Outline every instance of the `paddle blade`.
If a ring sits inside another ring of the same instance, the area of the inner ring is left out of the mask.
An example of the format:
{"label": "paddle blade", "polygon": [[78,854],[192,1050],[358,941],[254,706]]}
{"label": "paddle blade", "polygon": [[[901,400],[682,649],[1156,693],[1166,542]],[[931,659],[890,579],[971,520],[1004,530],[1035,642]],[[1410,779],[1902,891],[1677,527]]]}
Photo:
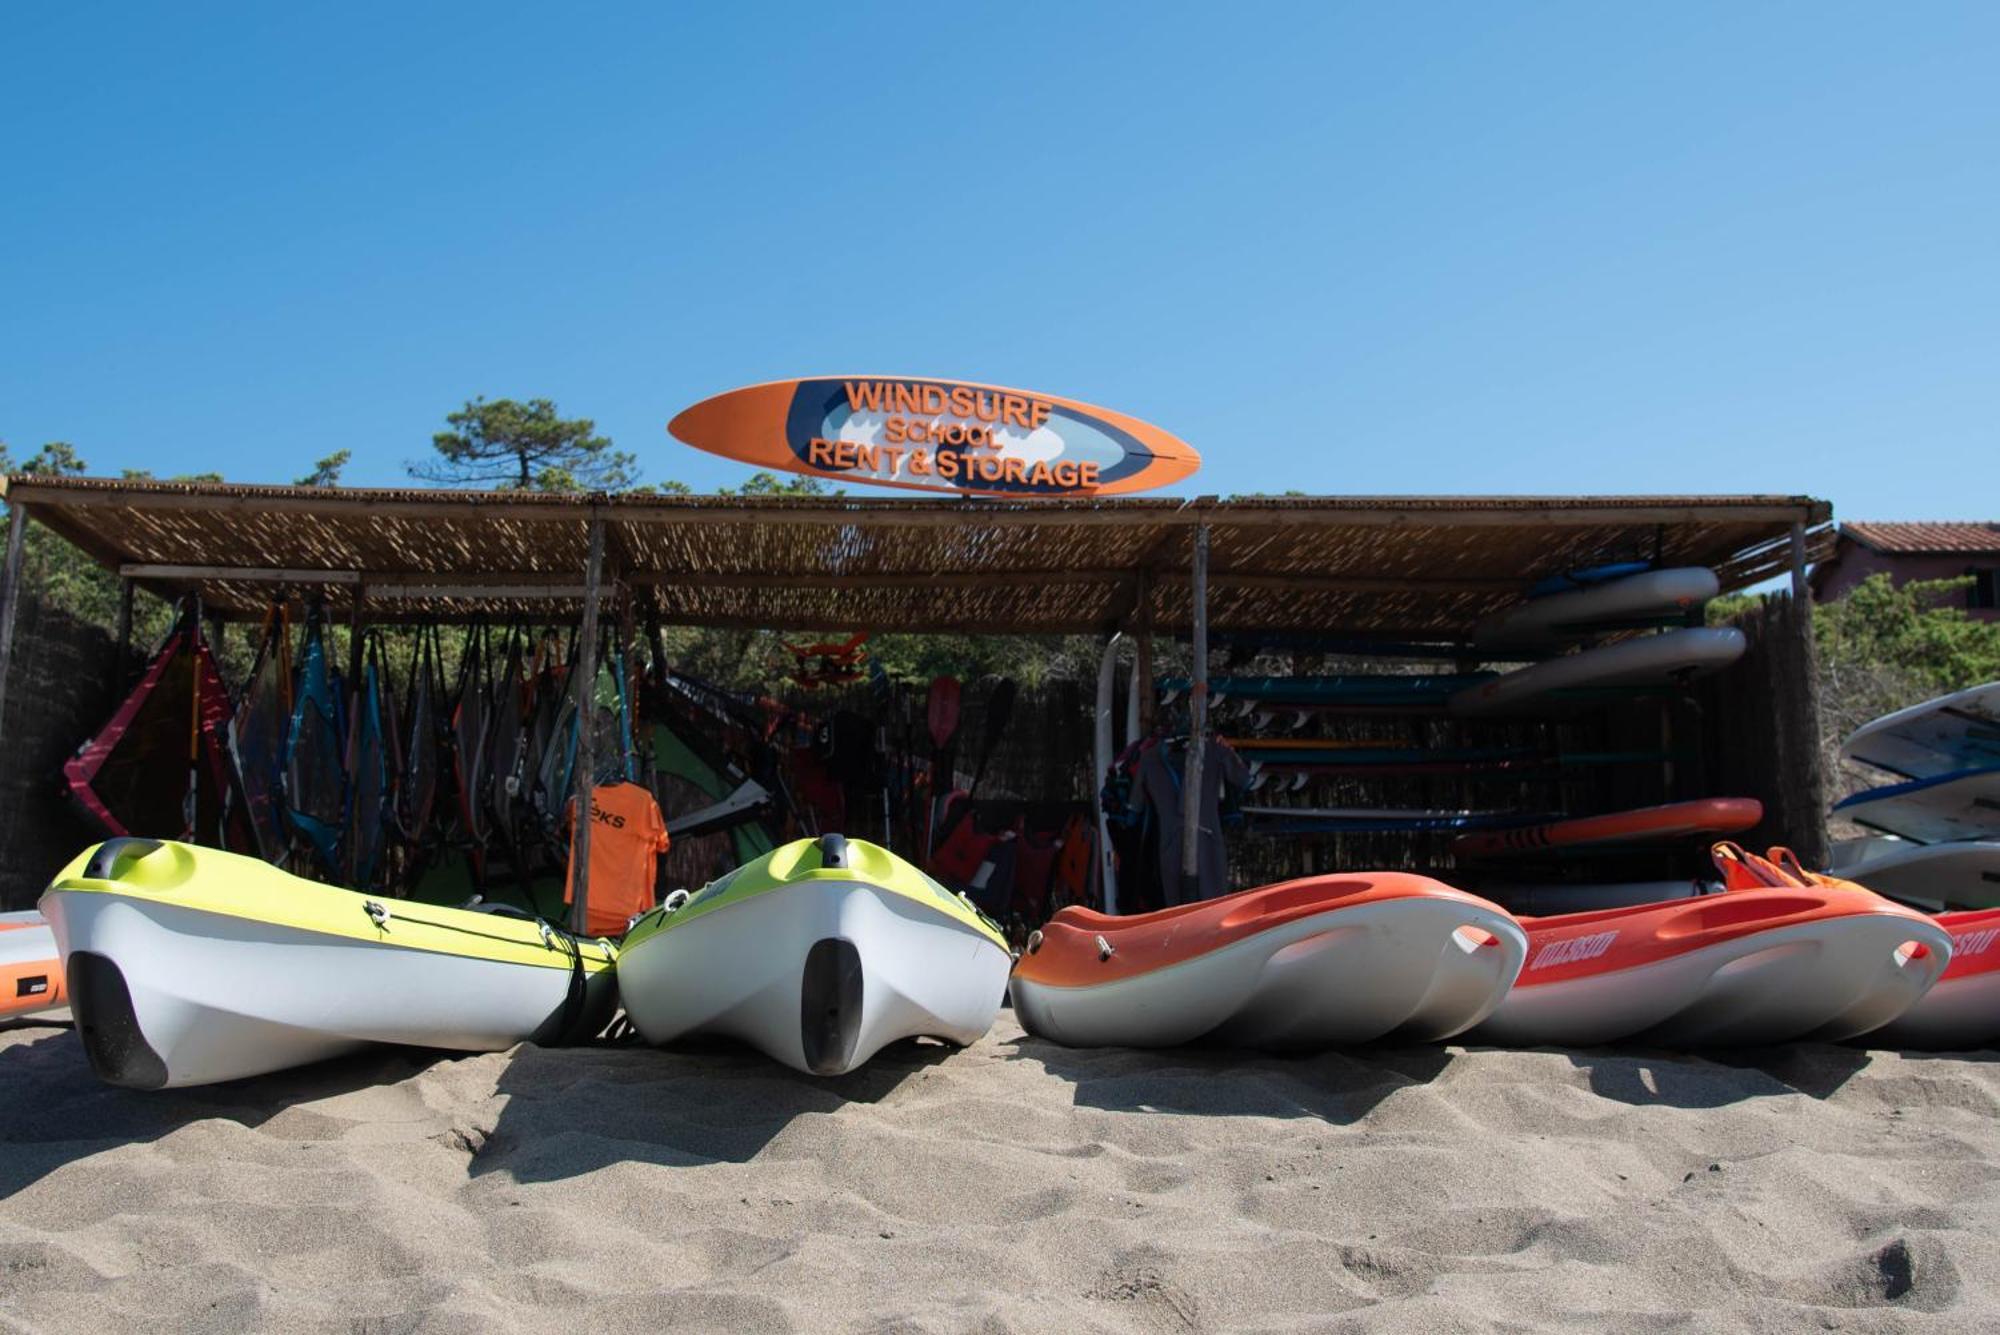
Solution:
{"label": "paddle blade", "polygon": [[949,676],[941,676],[934,679],[930,686],[927,704],[928,726],[935,747],[941,749],[947,746],[955,735],[959,725],[961,698],[961,687],[957,679]]}

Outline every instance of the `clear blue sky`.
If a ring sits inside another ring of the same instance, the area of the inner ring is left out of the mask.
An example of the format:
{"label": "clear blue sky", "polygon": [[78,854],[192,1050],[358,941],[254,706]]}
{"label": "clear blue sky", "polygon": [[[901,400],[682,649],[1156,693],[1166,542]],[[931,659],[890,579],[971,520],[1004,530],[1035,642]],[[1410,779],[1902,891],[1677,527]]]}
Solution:
{"label": "clear blue sky", "polygon": [[892,6],[8,5],[0,21],[0,434],[20,456],[49,438],[72,440],[96,472],[220,470],[237,479],[287,481],[334,448],[353,449],[350,483],[396,483],[449,411],[471,396],[549,396],[640,454],[647,478],[725,485],[746,470],[671,442],[663,426],[687,402],[742,383],[831,370],[955,375],[1072,395],[1132,412],[1187,437],[1207,458],[1187,492],[1811,491],[1851,518],[2000,517],[2000,15],[1995,3],[1963,5]]}

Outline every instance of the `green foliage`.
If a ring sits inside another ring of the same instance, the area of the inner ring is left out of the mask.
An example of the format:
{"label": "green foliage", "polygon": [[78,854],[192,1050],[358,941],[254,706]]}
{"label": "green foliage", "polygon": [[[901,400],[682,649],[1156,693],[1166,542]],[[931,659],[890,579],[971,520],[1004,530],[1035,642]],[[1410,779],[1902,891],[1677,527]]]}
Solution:
{"label": "green foliage", "polygon": [[1875,574],[1856,586],[1845,598],[1815,607],[1815,640],[1824,670],[1842,667],[1889,669],[1907,674],[1926,695],[1958,690],[2000,678],[2000,623],[1973,621],[1962,608],[1944,604],[1967,588],[1969,579],[1912,581],[1896,587],[1887,574]]}
{"label": "green foliage", "polygon": [[[22,585],[42,600],[82,619],[109,629],[116,624],[120,585],[117,576],[45,526],[30,522],[24,540]],[[89,466],[67,442],[52,442],[17,464],[4,442],[0,442],[0,473],[51,477],[84,474]],[[165,629],[164,606],[149,598],[143,607],[135,601],[135,640]],[[4,541],[13,517],[0,517],[0,541]]]}
{"label": "green foliage", "polygon": [[341,473],[352,457],[351,449],[340,449],[318,460],[309,474],[296,480],[294,485],[301,487],[326,488],[337,487],[340,483]]}
{"label": "green foliage", "polygon": [[789,474],[781,477],[769,471],[760,470],[736,488],[719,487],[716,494],[749,497],[810,497],[841,496],[845,494],[844,489],[835,488],[822,479],[802,474]]}
{"label": "green foliage", "polygon": [[551,399],[486,401],[482,396],[446,418],[451,430],[435,434],[432,441],[439,457],[434,461],[410,463],[407,468],[412,477],[445,485],[545,491],[620,491],[636,483],[636,456],[613,449],[610,438],[598,435],[592,419],[561,419]]}

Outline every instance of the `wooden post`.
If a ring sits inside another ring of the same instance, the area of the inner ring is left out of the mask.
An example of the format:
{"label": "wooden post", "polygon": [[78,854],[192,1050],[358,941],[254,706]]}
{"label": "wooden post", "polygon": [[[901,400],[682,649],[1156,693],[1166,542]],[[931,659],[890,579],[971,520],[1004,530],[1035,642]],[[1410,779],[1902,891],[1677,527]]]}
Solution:
{"label": "wooden post", "polygon": [[1795,703],[1789,712],[1795,765],[1801,770],[1800,812],[1793,820],[1800,827],[1788,832],[1795,851],[1808,867],[1827,867],[1831,852],[1825,817],[1830,799],[1821,724],[1821,701],[1812,605],[1806,578],[1807,550],[1804,524],[1793,522],[1790,535],[1792,631],[1798,637],[1798,652],[1793,658],[1802,680],[1787,684],[1787,693]]}
{"label": "wooden post", "polygon": [[1191,724],[1182,791],[1182,855],[1179,903],[1195,902],[1200,896],[1199,856],[1204,754],[1208,737],[1208,652],[1207,585],[1210,531],[1206,523],[1196,528],[1191,576],[1192,654]]}
{"label": "wooden post", "polygon": [[120,693],[124,690],[131,659],[131,640],[133,628],[134,604],[134,581],[128,577],[121,577],[119,603],[116,627],[117,642],[116,655],[116,688]]}
{"label": "wooden post", "polygon": [[580,731],[573,787],[574,831],[571,851],[573,896],[570,923],[571,931],[581,936],[587,932],[591,837],[593,822],[591,799],[595,765],[595,688],[600,592],[605,538],[603,518],[593,515],[589,527],[589,541],[578,657],[573,667]]}
{"label": "wooden post", "polygon": [[0,568],[0,719],[4,719],[7,699],[7,684],[13,653],[14,632],[17,620],[25,553],[25,531],[29,518],[26,506],[9,498],[9,529],[4,568]]}
{"label": "wooden post", "polygon": [[1149,571],[1142,568],[1138,574],[1136,653],[1133,688],[1137,694],[1142,735],[1150,735],[1154,725],[1155,703],[1153,660],[1152,580]]}
{"label": "wooden post", "polygon": [[629,732],[627,725],[636,721],[638,712],[634,702],[639,692],[639,683],[635,671],[636,622],[632,589],[629,583],[621,580],[619,591],[620,644],[623,658],[621,708],[625,717],[621,723],[620,737],[622,769],[628,779],[638,778],[637,749],[639,744],[636,735]]}

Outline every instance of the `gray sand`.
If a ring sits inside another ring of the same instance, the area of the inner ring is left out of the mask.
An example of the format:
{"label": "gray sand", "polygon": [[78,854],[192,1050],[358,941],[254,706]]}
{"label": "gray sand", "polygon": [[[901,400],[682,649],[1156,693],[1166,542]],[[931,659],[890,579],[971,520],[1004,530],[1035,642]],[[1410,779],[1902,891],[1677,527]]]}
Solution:
{"label": "gray sand", "polygon": [[835,1082],[799,1076],[744,1051],[535,1050],[453,1059],[394,1049],[237,1085],[146,1095],[99,1086],[66,1027],[0,1028],[0,1329],[413,1331],[742,1329],[1003,1330],[1960,1329],[2000,1320],[2000,1068],[1990,1056],[1924,1058],[1812,1045],[1715,1061],[1653,1053],[1571,1053],[1415,1048],[1290,1060],[1219,1053],[1072,1052],[1025,1038],[1008,1015],[970,1051],[907,1044]]}

